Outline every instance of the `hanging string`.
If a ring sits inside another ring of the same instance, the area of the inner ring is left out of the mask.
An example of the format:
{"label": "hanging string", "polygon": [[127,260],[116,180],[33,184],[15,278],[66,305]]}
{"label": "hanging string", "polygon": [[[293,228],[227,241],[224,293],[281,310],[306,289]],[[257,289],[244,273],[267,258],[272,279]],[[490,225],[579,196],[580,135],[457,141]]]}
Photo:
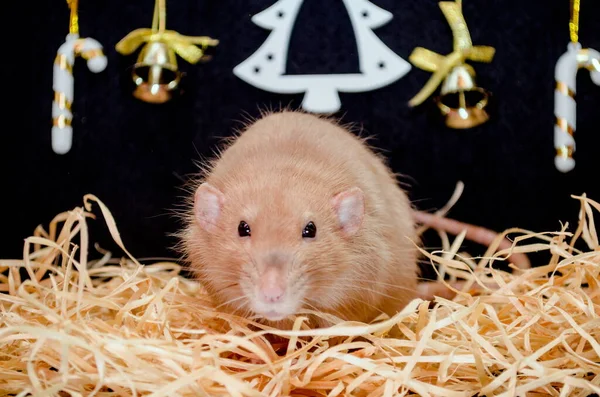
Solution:
{"label": "hanging string", "polygon": [[572,42],[574,43],[578,42],[579,20],[580,4],[580,0],[572,0],[571,19],[569,23],[570,37]]}
{"label": "hanging string", "polygon": [[78,35],[79,33],[79,25],[77,9],[78,5],[78,0],[67,0],[67,3],[70,9],[70,19],[69,30],[70,34],[74,35]]}
{"label": "hanging string", "polygon": [[152,27],[152,31],[160,33],[164,33],[166,29],[166,7],[165,0],[156,0],[155,4],[153,20]]}

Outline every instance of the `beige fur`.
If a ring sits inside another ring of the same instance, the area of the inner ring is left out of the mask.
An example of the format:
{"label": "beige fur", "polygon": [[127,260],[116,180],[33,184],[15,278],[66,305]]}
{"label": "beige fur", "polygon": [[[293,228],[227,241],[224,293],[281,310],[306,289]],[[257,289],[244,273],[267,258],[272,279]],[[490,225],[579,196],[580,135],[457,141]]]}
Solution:
{"label": "beige fur", "polygon": [[[182,248],[198,280],[204,285],[220,309],[244,315],[252,315],[250,290],[259,278],[266,256],[275,252],[290,260],[286,263],[288,283],[301,307],[325,311],[350,320],[369,321],[383,312],[392,315],[403,308],[416,295],[418,270],[415,232],[409,200],[381,158],[354,134],[331,120],[300,112],[284,111],[265,115],[228,143],[216,160],[210,163],[201,182],[206,182],[223,193],[222,211],[212,234],[200,227],[192,211],[188,212],[187,227],[182,234]],[[346,236],[340,230],[332,203],[334,195],[357,186],[365,193],[365,216],[357,234]],[[309,242],[301,240],[301,230],[309,219],[317,224],[317,239]],[[236,230],[241,219],[252,227],[252,238],[241,239]]]}

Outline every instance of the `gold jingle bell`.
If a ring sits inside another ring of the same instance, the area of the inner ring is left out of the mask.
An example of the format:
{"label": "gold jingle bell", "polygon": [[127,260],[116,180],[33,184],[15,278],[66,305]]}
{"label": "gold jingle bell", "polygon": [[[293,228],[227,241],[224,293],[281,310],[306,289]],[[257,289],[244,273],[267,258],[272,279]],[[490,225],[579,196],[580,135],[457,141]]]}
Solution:
{"label": "gold jingle bell", "polygon": [[434,100],[445,117],[446,126],[457,129],[465,129],[485,123],[489,119],[489,115],[485,109],[490,96],[489,92],[475,85],[475,70],[465,61],[491,62],[496,51],[492,46],[473,45],[462,11],[462,0],[454,1],[440,1],[439,6],[448,22],[453,34],[453,50],[450,54],[442,55],[421,47],[415,48],[409,58],[412,63],[419,68],[433,73],[429,80],[420,91],[409,102],[409,106],[416,106],[420,104],[434,92],[441,83],[442,85],[440,96]]}
{"label": "gold jingle bell", "polygon": [[456,129],[466,129],[480,125],[489,120],[489,114],[485,109],[488,103],[489,97],[489,92],[482,88],[476,86],[475,81],[475,74],[473,69],[470,65],[463,64],[455,66],[445,79],[440,91],[441,95],[434,99],[445,118],[445,122],[446,126]]}
{"label": "gold jingle bell", "polygon": [[173,97],[173,92],[179,85],[181,79],[181,75],[178,69],[175,51],[166,43],[159,41],[150,41],[141,49],[137,62],[133,67],[132,77],[136,87],[133,93],[134,97],[146,102],[160,104],[168,101]]}

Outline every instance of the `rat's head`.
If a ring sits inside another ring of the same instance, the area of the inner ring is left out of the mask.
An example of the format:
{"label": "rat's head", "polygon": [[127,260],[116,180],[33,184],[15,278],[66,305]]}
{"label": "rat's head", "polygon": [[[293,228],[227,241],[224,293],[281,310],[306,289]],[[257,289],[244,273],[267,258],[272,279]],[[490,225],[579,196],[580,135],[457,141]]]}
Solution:
{"label": "rat's head", "polygon": [[207,289],[222,308],[245,315],[255,315],[269,321],[278,321],[303,309],[328,310],[344,303],[344,290],[337,282],[351,271],[352,259],[349,255],[354,237],[360,232],[365,210],[363,191],[356,187],[323,196],[312,189],[279,189],[263,187],[220,189],[206,182],[197,187],[194,197],[194,231],[188,239],[189,251],[194,269]]}

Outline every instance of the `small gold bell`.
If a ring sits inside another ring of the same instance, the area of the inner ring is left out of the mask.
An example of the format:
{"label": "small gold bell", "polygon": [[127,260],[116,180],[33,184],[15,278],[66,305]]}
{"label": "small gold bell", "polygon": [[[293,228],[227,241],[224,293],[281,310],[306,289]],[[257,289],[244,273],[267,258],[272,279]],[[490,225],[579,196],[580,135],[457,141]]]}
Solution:
{"label": "small gold bell", "polygon": [[456,129],[465,129],[477,126],[484,123],[489,119],[489,115],[485,109],[488,103],[489,97],[488,91],[475,85],[475,74],[473,68],[469,65],[463,64],[453,68],[451,72],[445,79],[441,89],[440,96],[434,99],[445,118],[445,122],[446,126]]}
{"label": "small gold bell", "polygon": [[136,88],[133,93],[134,97],[149,103],[163,103],[171,99],[173,95],[173,91],[179,86],[181,75],[178,70],[176,54],[167,44],[160,41],[149,41],[140,52],[137,63],[134,65],[132,75]]}

